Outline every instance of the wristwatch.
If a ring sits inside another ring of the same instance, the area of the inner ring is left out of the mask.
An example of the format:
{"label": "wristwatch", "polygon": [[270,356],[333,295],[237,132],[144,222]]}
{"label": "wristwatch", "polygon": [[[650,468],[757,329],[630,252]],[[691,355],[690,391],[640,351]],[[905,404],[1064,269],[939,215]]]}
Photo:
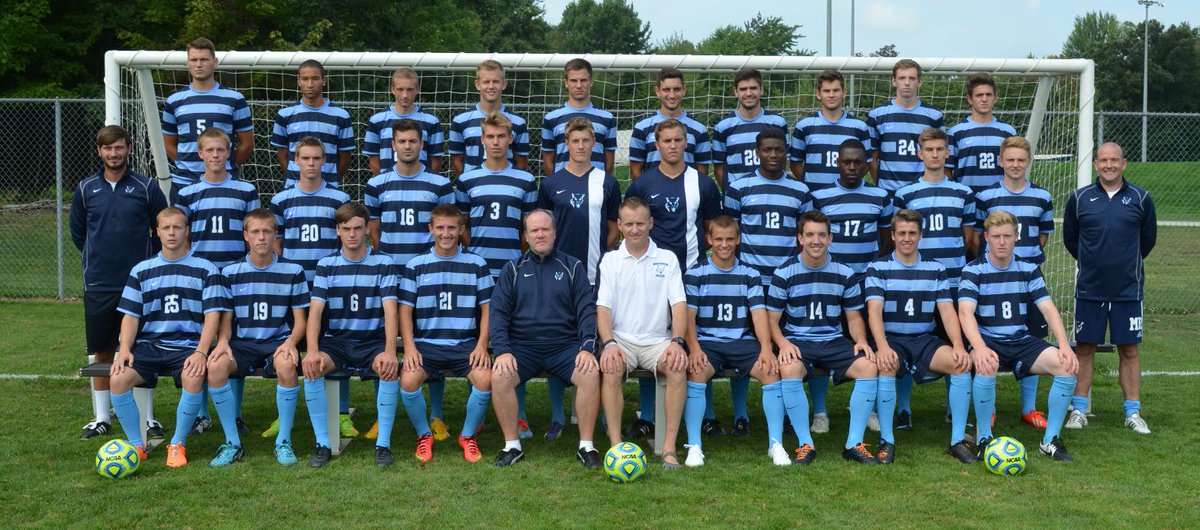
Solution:
{"label": "wristwatch", "polygon": [[686,345],[686,341],[681,337],[676,336],[671,339],[673,343],[674,342],[682,346]]}

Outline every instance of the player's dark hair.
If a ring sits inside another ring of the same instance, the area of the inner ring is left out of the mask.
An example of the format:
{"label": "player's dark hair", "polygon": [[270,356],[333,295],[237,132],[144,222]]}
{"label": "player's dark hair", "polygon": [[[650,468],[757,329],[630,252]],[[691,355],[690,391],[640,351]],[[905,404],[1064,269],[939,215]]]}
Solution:
{"label": "player's dark hair", "polygon": [[935,141],[939,140],[948,143],[950,138],[947,135],[942,129],[933,127],[923,130],[918,137],[918,145],[923,146],[928,141]]}
{"label": "player's dark hair", "polygon": [[829,69],[822,72],[816,77],[816,90],[819,91],[825,83],[837,82],[843,89],[845,85],[844,78],[841,73],[836,70]]}
{"label": "player's dark hair", "polygon": [[417,132],[419,137],[422,130],[420,124],[414,120],[408,118],[397,120],[393,123],[392,128],[393,138],[395,138],[399,133],[413,131]]}
{"label": "player's dark hair", "polygon": [[865,146],[862,141],[856,138],[851,138],[846,140],[839,145],[838,152],[840,153],[847,149],[857,149],[865,151]]}
{"label": "player's dark hair", "polygon": [[99,130],[96,137],[96,143],[97,147],[101,147],[114,144],[120,140],[124,140],[127,147],[131,147],[132,139],[130,134],[124,127],[117,125],[108,125]]}
{"label": "player's dark hair", "polygon": [[892,71],[892,78],[894,79],[899,71],[903,69],[916,68],[918,80],[922,78],[922,70],[920,64],[913,60],[909,59],[900,59],[894,65]]}
{"label": "player's dark hair", "polygon": [[430,214],[431,224],[433,218],[453,218],[458,219],[461,225],[462,213],[455,204],[439,204],[432,209]]}
{"label": "player's dark hair", "polygon": [[686,140],[687,130],[683,123],[677,119],[671,118],[672,119],[667,119],[660,122],[655,126],[654,133],[656,138],[660,137],[662,132],[668,129],[677,128],[683,131]]}
{"label": "player's dark hair", "polygon": [[619,204],[619,211],[628,209],[632,210],[642,208],[649,210],[648,204],[642,199],[636,196],[628,196]]}
{"label": "player's dark hair", "polygon": [[775,139],[784,142],[786,148],[787,142],[786,133],[778,127],[766,127],[756,136],[756,148],[761,148],[764,140]]}
{"label": "player's dark hair", "polygon": [[996,84],[992,74],[985,72],[979,72],[971,76],[966,83],[966,89],[965,96],[970,97],[976,87],[983,85],[990,86],[995,94],[996,89]]}
{"label": "player's dark hair", "polygon": [[664,81],[670,79],[677,79],[683,82],[683,73],[679,69],[672,67],[668,67],[661,69],[657,77],[656,86],[661,86]]}
{"label": "player's dark hair", "polygon": [[828,216],[819,210],[810,210],[802,215],[798,224],[798,233],[802,234],[806,223],[816,223],[825,225],[827,233],[830,229],[831,222]]}
{"label": "player's dark hair", "polygon": [[595,132],[592,123],[589,119],[582,116],[575,116],[568,121],[564,133],[564,138],[569,138],[572,132],[586,131],[592,134],[594,139]]}
{"label": "player's dark hair", "polygon": [[268,221],[272,228],[277,228],[277,220],[274,214],[267,208],[258,208],[247,213],[244,218],[243,223],[243,231],[247,231],[250,220],[255,220]]}
{"label": "player's dark hair", "polygon": [[740,233],[740,228],[738,222],[728,215],[723,214],[716,217],[710,221],[709,232],[711,234],[713,229],[718,228],[733,228],[736,233]]}
{"label": "player's dark hair", "polygon": [[347,202],[338,208],[335,212],[334,220],[336,225],[340,225],[348,222],[357,217],[362,218],[365,222],[369,221],[369,211],[363,204],[355,202]]}
{"label": "player's dark hair", "polygon": [[591,63],[583,58],[576,58],[568,61],[564,67],[564,74],[571,71],[586,70],[588,73],[589,78],[592,76],[593,70]]}
{"label": "player's dark hair", "polygon": [[733,83],[733,87],[736,89],[740,82],[747,80],[756,80],[760,87],[763,85],[763,80],[761,72],[759,70],[752,68],[744,68],[739,70],[734,74]]}
{"label": "player's dark hair", "polygon": [[213,58],[215,58],[216,51],[215,44],[209,39],[205,37],[199,37],[186,44],[185,52],[193,49],[209,51]]}
{"label": "player's dark hair", "polygon": [[898,222],[910,222],[916,224],[919,233],[921,230],[922,214],[918,211],[907,209],[899,209],[894,215],[892,219],[892,224],[893,228]]}
{"label": "player's dark hair", "polygon": [[324,152],[324,144],[317,138],[311,135],[307,135],[302,137],[298,140],[294,151],[298,154],[301,147],[316,147],[321,148]]}
{"label": "player's dark hair", "polygon": [[323,78],[326,76],[326,72],[325,68],[321,62],[314,59],[309,59],[302,62],[297,68],[297,72],[306,68],[314,68],[318,70]]}

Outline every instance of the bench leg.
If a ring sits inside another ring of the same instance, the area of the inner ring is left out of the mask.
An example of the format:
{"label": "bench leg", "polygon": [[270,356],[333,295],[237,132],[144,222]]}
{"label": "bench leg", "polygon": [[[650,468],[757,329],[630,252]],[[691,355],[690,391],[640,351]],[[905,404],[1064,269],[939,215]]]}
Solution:
{"label": "bench leg", "polygon": [[340,408],[340,385],[346,383],[342,381],[326,378],[324,382],[326,398],[326,410],[328,434],[330,438],[330,447],[332,455],[340,455],[343,448],[340,437],[340,420],[339,416]]}
{"label": "bench leg", "polygon": [[1091,401],[1092,393],[1089,387],[1088,398],[1088,404],[1087,409],[1088,410],[1084,411],[1086,417],[1094,417],[1094,414],[1092,412],[1092,405]]}
{"label": "bench leg", "polygon": [[666,383],[666,379],[662,377],[656,377],[655,409],[654,452],[657,455],[661,455],[663,451],[663,446],[665,435],[666,423],[665,405]]}
{"label": "bench leg", "polygon": [[162,443],[162,439],[151,440],[147,438],[147,421],[149,408],[153,406],[152,400],[154,389],[135,387],[133,390],[134,398],[139,411],[139,423],[138,427],[145,445],[146,452],[149,452]]}

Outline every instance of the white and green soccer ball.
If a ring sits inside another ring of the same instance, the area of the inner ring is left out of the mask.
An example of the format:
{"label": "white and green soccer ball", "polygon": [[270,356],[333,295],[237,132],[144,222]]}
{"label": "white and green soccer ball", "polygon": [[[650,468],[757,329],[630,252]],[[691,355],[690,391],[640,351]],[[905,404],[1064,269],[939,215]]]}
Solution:
{"label": "white and green soccer ball", "polygon": [[991,440],[984,451],[983,457],[984,465],[991,473],[1004,476],[1013,476],[1021,474],[1027,466],[1027,455],[1025,447],[1016,439],[1004,435]]}
{"label": "white and green soccer ball", "polygon": [[629,442],[622,442],[610,448],[605,455],[604,468],[609,478],[618,483],[625,483],[635,481],[644,475],[648,466],[644,451],[636,444]]}
{"label": "white and green soccer ball", "polygon": [[140,466],[141,460],[136,448],[127,441],[119,439],[113,439],[103,445],[97,453],[95,460],[95,468],[98,474],[106,478],[115,479],[125,478],[134,474]]}

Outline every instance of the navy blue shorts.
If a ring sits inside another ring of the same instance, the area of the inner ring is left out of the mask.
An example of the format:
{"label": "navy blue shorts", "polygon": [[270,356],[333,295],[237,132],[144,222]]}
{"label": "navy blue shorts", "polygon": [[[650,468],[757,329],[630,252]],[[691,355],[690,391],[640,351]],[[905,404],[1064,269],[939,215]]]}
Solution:
{"label": "navy blue shorts", "polygon": [[841,384],[847,380],[846,372],[861,356],[855,355],[853,343],[842,337],[825,341],[807,341],[791,337],[787,339],[800,350],[802,361],[805,365],[806,371],[806,379],[818,368],[831,376],[835,384]]}
{"label": "navy blue shorts", "polygon": [[1041,353],[1053,345],[1044,340],[1028,335],[1019,338],[1000,340],[983,336],[986,346],[996,352],[999,360],[998,371],[1011,371],[1018,380],[1033,375],[1030,371]]}
{"label": "navy blue shorts", "polygon": [[274,378],[276,374],[273,364],[273,356],[275,352],[284,341],[269,341],[265,342],[243,339],[231,339],[229,343],[237,366],[237,372],[230,377],[237,379],[242,379],[253,374],[259,369],[263,369],[267,377]]}
{"label": "navy blue shorts", "polygon": [[342,339],[324,338],[319,341],[320,351],[328,354],[333,361],[336,369],[351,371],[361,375],[371,373],[371,367],[376,356],[382,353],[385,345],[385,340],[358,341]]}
{"label": "navy blue shorts", "polygon": [[748,376],[754,365],[757,361],[761,351],[760,343],[754,339],[743,339],[735,341],[724,342],[710,341],[699,341],[701,348],[705,353],[708,360],[718,374],[724,369],[732,369],[743,377]]}
{"label": "navy blue shorts", "polygon": [[1137,344],[1142,341],[1143,306],[1140,301],[1111,302],[1102,302],[1077,299],[1075,305],[1075,339],[1078,343],[1097,344],[1104,343],[1106,328],[1112,345]]}
{"label": "navy blue shorts", "polygon": [[520,382],[523,383],[537,376],[540,372],[545,371],[561,380],[569,386],[575,369],[575,361],[579,351],[578,345],[571,345],[557,352],[546,354],[524,351],[514,348],[512,352],[516,360]]}
{"label": "navy blue shorts", "polygon": [[139,342],[134,344],[131,352],[134,357],[132,368],[141,376],[145,383],[139,386],[155,388],[158,376],[168,374],[174,378],[176,386],[181,386],[181,375],[185,360],[196,351],[196,347],[191,347],[180,349],[165,347],[147,342]]}
{"label": "navy blue shorts", "polygon": [[921,335],[891,335],[887,336],[888,345],[897,353],[901,369],[911,375],[916,383],[922,384],[934,381],[940,378],[945,374],[932,371],[930,365],[937,350],[946,344],[941,338],[928,334]]}
{"label": "navy blue shorts", "polygon": [[85,291],[83,299],[85,319],[85,334],[88,354],[105,351],[115,351],[119,345],[119,333],[124,314],[117,310],[122,295],[122,291],[106,292],[95,292]]}
{"label": "navy blue shorts", "polygon": [[470,354],[475,348],[475,342],[467,342],[457,346],[441,346],[425,343],[418,343],[417,347],[422,357],[422,364],[430,379],[443,378],[443,371],[449,370],[457,377],[464,377],[471,372],[472,368],[470,364]]}

